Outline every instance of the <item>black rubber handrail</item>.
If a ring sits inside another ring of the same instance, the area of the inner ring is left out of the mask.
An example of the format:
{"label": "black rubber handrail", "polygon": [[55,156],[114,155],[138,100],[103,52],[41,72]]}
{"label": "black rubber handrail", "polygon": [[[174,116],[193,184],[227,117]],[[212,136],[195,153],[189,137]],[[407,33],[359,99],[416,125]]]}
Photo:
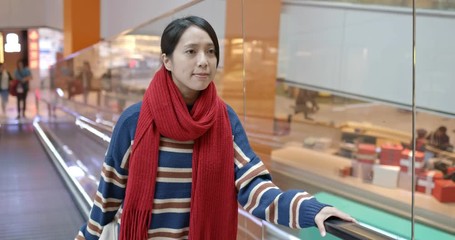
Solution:
{"label": "black rubber handrail", "polygon": [[378,232],[372,229],[363,226],[357,223],[349,222],[336,218],[328,218],[324,223],[327,232],[339,238],[349,240],[385,240],[398,239]]}

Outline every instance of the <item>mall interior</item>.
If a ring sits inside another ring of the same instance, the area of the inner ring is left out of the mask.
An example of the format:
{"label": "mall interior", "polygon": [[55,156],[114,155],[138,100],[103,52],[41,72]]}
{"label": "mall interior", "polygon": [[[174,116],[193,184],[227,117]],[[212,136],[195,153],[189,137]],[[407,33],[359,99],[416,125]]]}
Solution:
{"label": "mall interior", "polygon": [[326,0],[176,0],[170,1],[148,0],[0,0],[0,61],[14,79],[18,61],[23,60],[32,75],[23,116],[18,111],[18,99],[1,86],[8,99],[0,99],[4,105],[0,117],[0,219],[0,239],[74,239],[80,228],[88,219],[102,173],[104,159],[116,122],[125,109],[141,100],[156,71],[161,67],[160,37],[165,26],[177,18],[193,15],[206,19],[216,31],[220,45],[220,58],[214,82],[219,96],[237,113],[247,134],[250,145],[266,166],[275,184],[282,190],[299,189],[309,192],[320,201],[332,205],[354,217],[359,223],[339,223],[323,238],[315,227],[299,229],[265,222],[239,206],[237,239],[431,239],[455,240],[455,149],[455,96],[449,91],[455,87],[455,0]]}

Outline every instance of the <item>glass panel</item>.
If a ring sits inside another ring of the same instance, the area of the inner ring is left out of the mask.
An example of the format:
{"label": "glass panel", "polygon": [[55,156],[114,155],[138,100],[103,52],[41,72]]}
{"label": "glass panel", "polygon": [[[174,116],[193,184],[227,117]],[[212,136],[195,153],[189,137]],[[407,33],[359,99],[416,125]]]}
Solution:
{"label": "glass panel", "polygon": [[[327,3],[329,5],[334,3],[337,4],[351,4],[350,7],[360,7],[364,5],[387,6],[393,7],[398,8],[396,7],[408,8],[412,8],[413,1],[401,0],[320,0],[319,3],[325,4]],[[446,11],[446,10],[451,11],[455,8],[455,2],[448,0],[449,1],[441,0],[416,0],[416,7],[420,9],[436,9]],[[317,1],[305,0],[287,0],[284,2],[288,3],[311,2],[315,2]]]}
{"label": "glass panel", "polygon": [[453,6],[432,11],[421,10],[417,12],[416,19],[416,105],[417,109],[416,114],[416,158],[419,153],[423,156],[416,164],[421,160],[423,167],[420,171],[416,171],[416,191],[415,195],[416,203],[415,211],[417,220],[421,219],[425,221],[431,220],[431,216],[439,217],[433,223],[447,232],[430,233],[426,225],[416,224],[415,232],[417,238],[428,238],[451,239],[455,238],[455,186],[455,155],[452,141],[455,137],[455,108],[453,104],[455,98],[451,91],[454,86],[455,70],[451,64],[455,59],[455,48],[452,43],[455,39],[455,32],[448,30],[455,26],[455,10]]}
{"label": "glass panel", "polygon": [[[363,224],[401,238],[411,239],[412,173],[410,166],[410,149],[412,142],[412,13],[409,2],[402,4],[391,4],[387,1],[377,1],[368,6],[355,3],[348,5],[333,2],[283,1],[279,21],[277,46],[273,45],[274,25],[258,16],[254,0],[244,1],[245,93],[245,127],[255,150],[267,164],[276,184],[285,189],[304,189],[312,193],[321,201],[331,204],[352,215]],[[417,225],[441,236],[448,233],[440,230],[440,225],[448,224],[440,219],[448,213],[436,211],[420,199],[416,199],[416,210],[428,213],[417,218]],[[317,240],[318,234],[311,229],[303,229],[299,237]],[[262,4],[260,13],[272,17]],[[254,23],[265,21],[266,30]],[[269,74],[276,69],[273,80],[269,82]],[[425,239],[426,234],[416,237]],[[386,8],[377,5],[392,5]],[[267,95],[270,91],[274,92],[273,96]]]}

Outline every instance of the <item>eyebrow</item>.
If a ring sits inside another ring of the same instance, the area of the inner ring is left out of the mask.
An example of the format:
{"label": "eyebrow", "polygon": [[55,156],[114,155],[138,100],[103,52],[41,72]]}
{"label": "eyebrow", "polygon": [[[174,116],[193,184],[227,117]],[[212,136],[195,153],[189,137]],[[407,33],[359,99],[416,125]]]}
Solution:
{"label": "eyebrow", "polygon": [[[187,43],[189,44],[185,44],[184,47],[196,47],[200,45],[201,44],[191,43]],[[204,45],[212,47],[214,47],[214,44],[212,43],[205,43]]]}

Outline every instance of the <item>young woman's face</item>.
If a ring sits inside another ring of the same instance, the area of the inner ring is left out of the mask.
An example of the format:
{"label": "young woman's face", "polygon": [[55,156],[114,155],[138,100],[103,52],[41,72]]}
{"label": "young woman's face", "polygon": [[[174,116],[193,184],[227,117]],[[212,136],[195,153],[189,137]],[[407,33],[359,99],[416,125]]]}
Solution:
{"label": "young woman's face", "polygon": [[206,89],[215,76],[217,60],[215,53],[215,47],[209,35],[203,30],[195,26],[191,26],[183,33],[171,57],[167,56],[163,54],[163,62],[167,70],[171,71],[173,80],[184,97],[185,98],[191,98],[198,95],[199,91]]}

